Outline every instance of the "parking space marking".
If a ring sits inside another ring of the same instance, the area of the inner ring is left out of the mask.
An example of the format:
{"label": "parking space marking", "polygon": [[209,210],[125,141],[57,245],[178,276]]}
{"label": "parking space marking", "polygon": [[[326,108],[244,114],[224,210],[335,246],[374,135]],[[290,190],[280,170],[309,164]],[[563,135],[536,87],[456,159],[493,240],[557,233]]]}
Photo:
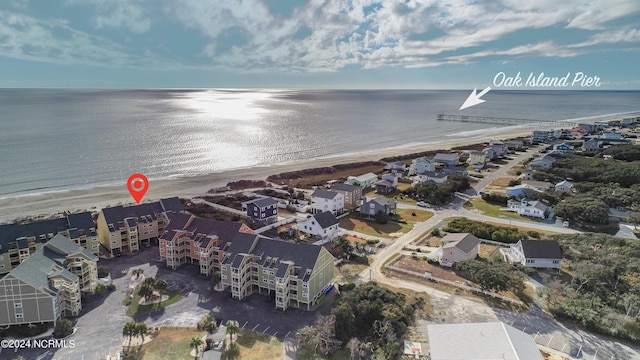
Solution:
{"label": "parking space marking", "polygon": [[251,330],[255,331],[256,329],[260,324],[258,324]]}
{"label": "parking space marking", "polygon": [[247,320],[242,326],[243,330],[244,329],[248,322]]}
{"label": "parking space marking", "polygon": [[264,329],[263,332],[264,333],[266,334],[267,330],[271,327],[270,326],[266,326],[268,327]]}
{"label": "parking space marking", "polygon": [[278,332],[277,330],[273,335],[275,338],[277,336]]}

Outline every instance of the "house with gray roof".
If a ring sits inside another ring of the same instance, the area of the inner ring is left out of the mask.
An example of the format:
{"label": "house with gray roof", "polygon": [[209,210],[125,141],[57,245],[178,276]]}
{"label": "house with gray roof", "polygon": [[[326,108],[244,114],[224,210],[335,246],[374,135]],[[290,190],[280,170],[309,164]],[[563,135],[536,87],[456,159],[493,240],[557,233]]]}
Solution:
{"label": "house with gray roof", "polygon": [[530,240],[520,239],[517,244],[513,244],[507,249],[500,249],[505,261],[515,263],[519,263],[526,267],[539,268],[545,268],[560,269],[563,254],[558,242],[554,240]]}
{"label": "house with gray roof", "polygon": [[266,294],[275,294],[275,309],[284,311],[291,306],[300,307],[306,305],[308,311],[327,292],[331,289],[334,272],[334,258],[324,247],[303,243],[292,243],[275,240],[256,235],[240,233],[234,238],[226,253],[222,263],[221,280],[226,289],[231,291],[233,299],[241,300],[255,293]]}
{"label": "house with gray roof", "polygon": [[383,194],[388,194],[393,191],[397,189],[398,185],[398,177],[394,174],[385,174],[381,176],[381,180],[379,180],[375,183],[376,189],[376,193]]}
{"label": "house with gray roof", "polygon": [[375,174],[370,172],[365,174],[357,176],[350,176],[348,177],[346,182],[347,184],[360,186],[362,188],[366,188],[374,185],[374,183],[378,180],[378,176]]}
{"label": "house with gray roof", "polygon": [[154,202],[130,206],[119,206],[104,208],[100,211],[97,221],[97,229],[99,241],[112,255],[124,252],[132,253],[138,251],[140,247],[140,242],[145,241],[157,240],[158,237],[163,234],[168,221],[168,213],[179,212],[183,211],[180,200],[176,197]]}
{"label": "house with gray roof", "polygon": [[246,205],[246,213],[248,218],[259,224],[268,224],[272,223],[276,221],[278,216],[278,205],[279,201],[271,197],[263,197],[265,198],[253,199],[243,204]]}
{"label": "house with gray roof", "polygon": [[362,195],[362,189],[360,186],[352,185],[344,183],[336,183],[332,185],[331,190],[337,192],[342,193],[344,198],[344,208],[350,210],[360,207],[360,202]]}
{"label": "house with gray roof", "polygon": [[519,200],[510,199],[507,203],[507,209],[510,211],[516,212],[520,215],[525,216],[534,217],[542,219],[551,219],[555,216],[550,205],[542,201],[537,200],[531,201],[526,198],[523,198]]}
{"label": "house with gray roof", "polygon": [[447,167],[451,167],[456,166],[456,165],[459,161],[459,155],[457,154],[445,153],[437,153],[434,158],[434,162],[442,164]]}
{"label": "house with gray roof", "polygon": [[458,360],[481,359],[522,360],[543,360],[542,355],[535,342],[533,337],[502,322],[486,323],[438,324],[428,324],[427,329],[430,348],[430,360]]}
{"label": "house with gray roof", "polygon": [[298,231],[316,239],[323,240],[333,240],[337,234],[339,229],[338,224],[339,223],[335,216],[330,211],[307,216],[307,218],[298,224]]}
{"label": "house with gray roof", "polygon": [[312,208],[312,213],[319,213],[329,211],[336,215],[342,214],[344,211],[344,197],[343,193],[337,191],[333,191],[321,189],[317,189],[311,194]]}
{"label": "house with gray roof", "polygon": [[396,204],[395,200],[386,197],[381,195],[375,198],[371,199],[364,197],[362,199],[362,204],[360,210],[361,216],[373,217],[380,211],[388,215],[396,213]]}
{"label": "house with gray roof", "polygon": [[80,212],[82,213],[69,214],[64,217],[53,219],[36,221],[20,224],[15,223],[0,225],[0,275],[8,273],[40,248],[57,234],[63,235],[82,247],[95,254],[99,253],[99,242],[94,221],[90,212]]}
{"label": "house with gray roof", "polygon": [[62,235],[58,234],[37,250],[32,255],[0,280],[0,310],[0,326],[56,322],[63,316],[75,316],[79,314],[82,308],[81,299],[81,292],[92,292],[97,282],[97,256]]}
{"label": "house with gray roof", "polygon": [[444,266],[451,266],[458,262],[475,259],[478,255],[479,251],[480,239],[469,233],[449,233],[441,239],[442,246],[441,249],[441,255],[439,259],[440,264]]}

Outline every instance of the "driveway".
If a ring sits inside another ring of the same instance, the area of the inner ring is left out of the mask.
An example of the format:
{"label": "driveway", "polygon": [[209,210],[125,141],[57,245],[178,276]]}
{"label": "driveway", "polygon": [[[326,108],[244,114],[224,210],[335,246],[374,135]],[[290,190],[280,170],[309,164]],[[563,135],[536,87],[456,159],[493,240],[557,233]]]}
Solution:
{"label": "driveway", "polygon": [[229,292],[220,292],[214,291],[209,279],[200,275],[197,264],[187,264],[174,271],[166,268],[159,258],[157,247],[142,248],[138,254],[110,259],[101,259],[98,265],[107,265],[110,269],[116,290],[107,294],[92,297],[84,304],[83,313],[75,321],[76,333],[68,338],[75,341],[75,348],[40,350],[42,349],[22,350],[10,355],[16,357],[20,355],[28,359],[62,359],[66,360],[101,359],[110,353],[114,354],[123,343],[122,329],[125,323],[133,320],[126,315],[126,307],[122,305],[128,285],[131,271],[135,268],[142,268],[145,275],[164,279],[168,281],[169,287],[180,291],[184,294],[184,298],[160,311],[139,316],[135,320],[145,322],[150,326],[168,326],[195,327],[205,314],[212,312],[217,321],[237,320],[242,327],[282,338],[295,333],[300,328],[314,323],[318,316],[328,314],[335,297],[332,293],[324,299],[315,312],[292,308],[284,312],[274,310],[275,304],[267,295],[253,295],[242,301],[232,300]]}

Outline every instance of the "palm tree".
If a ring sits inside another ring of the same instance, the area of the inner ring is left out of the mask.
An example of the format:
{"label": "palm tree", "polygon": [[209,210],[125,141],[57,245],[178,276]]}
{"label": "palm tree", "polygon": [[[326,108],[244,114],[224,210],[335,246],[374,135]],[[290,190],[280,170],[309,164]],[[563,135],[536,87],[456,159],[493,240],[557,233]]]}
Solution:
{"label": "palm tree", "polygon": [[141,347],[144,342],[144,337],[148,332],[148,327],[146,323],[144,322],[137,322],[135,326],[136,334],[136,335],[141,337]]}
{"label": "palm tree", "polygon": [[162,279],[157,279],[154,288],[161,292],[167,288],[168,284],[168,283],[166,280]]}
{"label": "palm tree", "polygon": [[143,273],[144,272],[143,269],[135,269],[131,272],[133,273],[131,274],[136,276],[136,279],[138,279]]}
{"label": "palm tree", "polygon": [[130,321],[125,324],[123,328],[123,336],[128,337],[129,337],[129,348],[131,345],[132,337],[137,334],[137,323],[134,321]]}
{"label": "palm tree", "polygon": [[233,335],[238,333],[239,329],[239,324],[237,321],[233,320],[228,320],[226,323],[226,331],[230,336],[230,343],[233,343]]}
{"label": "palm tree", "polygon": [[199,337],[192,337],[190,340],[190,347],[195,349],[195,357],[193,358],[197,359],[198,357],[199,347],[203,344],[203,340]]}
{"label": "palm tree", "polygon": [[141,285],[138,291],[138,294],[148,300],[153,294],[153,287],[152,287],[148,284],[145,283]]}

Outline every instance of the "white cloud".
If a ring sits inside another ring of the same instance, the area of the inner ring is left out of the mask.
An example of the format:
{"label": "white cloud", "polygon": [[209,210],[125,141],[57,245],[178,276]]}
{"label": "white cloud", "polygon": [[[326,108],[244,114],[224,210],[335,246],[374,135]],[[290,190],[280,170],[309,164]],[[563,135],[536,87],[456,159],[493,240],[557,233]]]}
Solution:
{"label": "white cloud", "polygon": [[584,47],[602,44],[609,44],[625,42],[634,43],[640,43],[640,29],[630,28],[624,28],[615,30],[601,32],[594,35],[587,41],[571,45],[569,47]]}
{"label": "white cloud", "polygon": [[152,8],[156,2],[151,2],[143,4],[146,1],[130,0],[67,0],[67,4],[74,5],[88,5],[95,8],[95,14],[92,18],[95,27],[99,29],[106,28],[124,28],[136,33],[143,33],[149,30],[151,26],[151,21],[149,17],[146,13],[145,8]]}

